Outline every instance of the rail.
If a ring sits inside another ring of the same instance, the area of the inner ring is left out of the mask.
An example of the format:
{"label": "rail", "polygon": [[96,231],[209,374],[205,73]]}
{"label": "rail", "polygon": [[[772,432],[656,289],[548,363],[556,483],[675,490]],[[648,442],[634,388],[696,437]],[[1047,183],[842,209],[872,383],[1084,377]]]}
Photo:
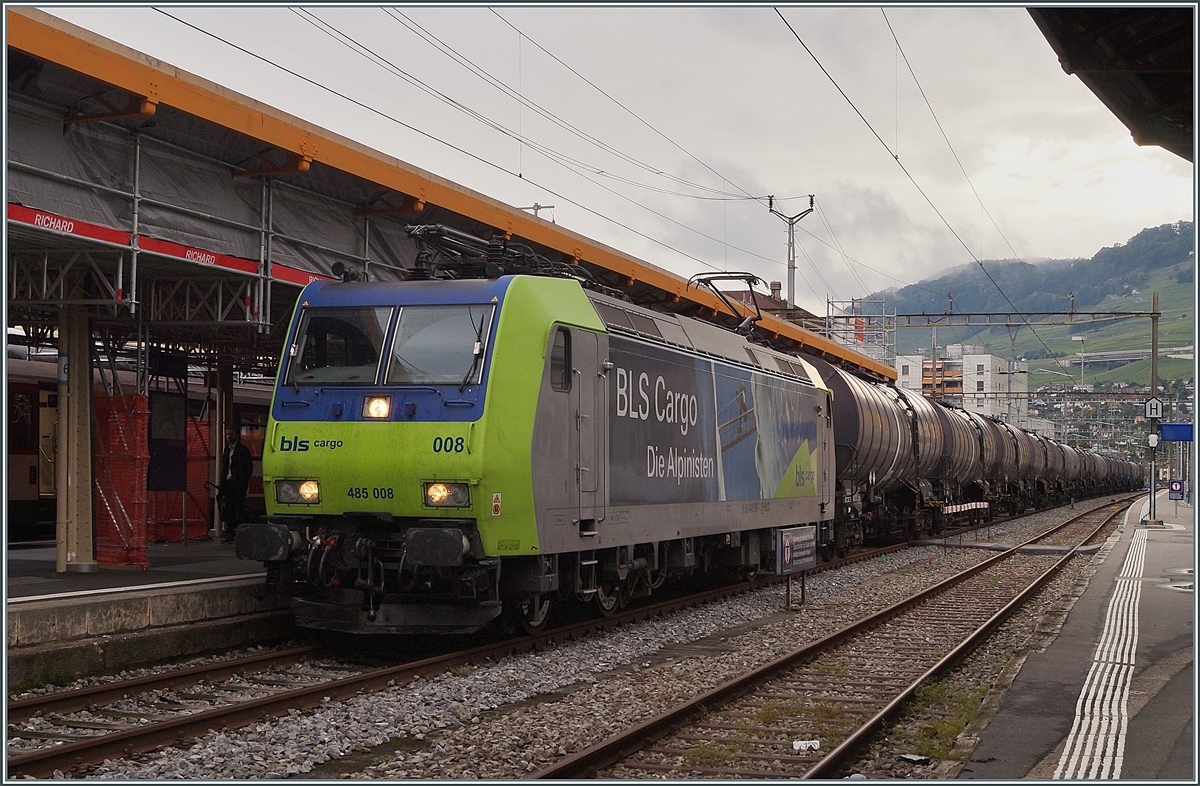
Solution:
{"label": "rail", "polygon": [[[911,597],[762,666],[587,749],[567,757],[531,775],[538,780],[591,777],[693,722],[697,716],[711,717],[713,713],[824,654],[895,619],[1017,555],[1020,549],[1032,544],[1077,521],[1113,505],[1109,504],[1081,514],[1059,525]],[[952,649],[923,670],[917,680],[908,682],[865,723],[842,737],[842,741],[829,753],[820,758],[806,755],[782,757],[792,764],[813,764],[805,771],[761,771],[702,768],[685,764],[627,763],[629,771],[669,771],[680,774],[689,772],[721,777],[825,777],[915,693],[919,684],[945,670],[965,654],[1074,556],[1074,548],[974,629]],[[1117,509],[1092,531],[1096,533],[1117,515]],[[899,656],[909,661],[916,656],[915,649]]]}

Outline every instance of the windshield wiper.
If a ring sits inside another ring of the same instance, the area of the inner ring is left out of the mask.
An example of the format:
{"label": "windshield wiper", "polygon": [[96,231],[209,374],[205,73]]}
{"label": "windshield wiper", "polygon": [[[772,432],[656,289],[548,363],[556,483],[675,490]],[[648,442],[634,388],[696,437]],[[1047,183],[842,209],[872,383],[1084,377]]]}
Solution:
{"label": "windshield wiper", "polygon": [[297,343],[292,343],[289,348],[288,368],[287,372],[290,377],[296,394],[300,394],[300,388],[298,383],[296,367],[298,350]]}
{"label": "windshield wiper", "polygon": [[482,355],[482,333],[485,319],[485,315],[481,314],[480,324],[475,327],[473,317],[471,317],[472,324],[476,329],[476,339],[473,348],[473,357],[471,365],[463,379],[458,391],[462,393],[473,375]]}

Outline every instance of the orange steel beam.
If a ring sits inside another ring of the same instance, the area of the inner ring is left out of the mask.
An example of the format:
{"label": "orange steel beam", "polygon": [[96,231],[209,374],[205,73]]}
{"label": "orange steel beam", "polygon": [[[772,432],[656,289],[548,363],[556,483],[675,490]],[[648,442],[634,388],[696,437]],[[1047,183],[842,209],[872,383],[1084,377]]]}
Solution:
{"label": "orange steel beam", "polygon": [[110,112],[97,114],[68,116],[64,120],[64,128],[75,124],[122,119],[144,118],[148,119],[154,116],[157,109],[157,103],[144,97],[138,96],[130,96],[125,109],[121,110],[96,95],[95,100],[109,108]]}
{"label": "orange steel beam", "polygon": [[305,172],[309,171],[312,161],[310,157],[288,152],[284,163],[280,166],[249,170],[237,170],[232,173],[232,177],[259,177],[272,175]]}
{"label": "orange steel beam", "polygon": [[[273,145],[292,154],[338,169],[488,225],[504,235],[515,235],[594,266],[612,271],[629,281],[639,281],[663,291],[671,302],[688,301],[708,308],[713,314],[729,311],[712,292],[688,287],[685,279],[660,268],[367,147],[32,8],[8,8],[8,46]],[[837,359],[892,381],[898,376],[892,368],[776,317],[764,315],[758,326],[794,344],[794,348]],[[748,308],[734,304],[741,317],[754,313]]]}

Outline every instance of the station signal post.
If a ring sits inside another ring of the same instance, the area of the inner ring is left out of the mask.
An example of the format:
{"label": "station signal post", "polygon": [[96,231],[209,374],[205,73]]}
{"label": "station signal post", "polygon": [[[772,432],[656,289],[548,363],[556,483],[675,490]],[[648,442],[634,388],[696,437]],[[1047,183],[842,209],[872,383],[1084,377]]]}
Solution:
{"label": "station signal post", "polygon": [[1145,404],[1145,417],[1151,423],[1148,441],[1150,448],[1150,495],[1147,525],[1162,525],[1157,516],[1156,498],[1157,482],[1156,453],[1159,440],[1159,424],[1163,416],[1163,402],[1157,397],[1158,371],[1157,363],[1158,345],[1159,293],[1155,291],[1152,295],[1151,312],[1150,397]]}
{"label": "station signal post", "polygon": [[1148,441],[1150,452],[1150,499],[1146,525],[1158,525],[1162,523],[1157,516],[1156,500],[1157,472],[1156,462],[1157,446],[1160,440],[1159,426],[1163,413],[1163,402],[1157,396],[1153,396],[1145,402],[1144,415],[1151,425]]}

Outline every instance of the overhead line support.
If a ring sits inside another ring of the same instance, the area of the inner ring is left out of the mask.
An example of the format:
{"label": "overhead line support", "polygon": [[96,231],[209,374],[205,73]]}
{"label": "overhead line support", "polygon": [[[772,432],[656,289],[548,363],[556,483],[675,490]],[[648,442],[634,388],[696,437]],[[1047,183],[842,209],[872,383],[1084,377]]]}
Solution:
{"label": "overhead line support", "polygon": [[1018,313],[998,312],[926,314],[893,314],[897,327],[955,326],[966,327],[1017,327],[1029,325],[1050,326],[1064,326],[1114,321],[1122,319],[1153,316],[1152,312],[1024,312]]}
{"label": "overhead line support", "polygon": [[778,216],[788,224],[788,260],[787,264],[788,276],[788,291],[787,302],[789,308],[795,308],[795,247],[794,232],[796,224],[814,210],[814,195],[809,195],[810,207],[800,213],[793,216],[787,216],[773,207],[773,195],[768,195],[769,212]]}

